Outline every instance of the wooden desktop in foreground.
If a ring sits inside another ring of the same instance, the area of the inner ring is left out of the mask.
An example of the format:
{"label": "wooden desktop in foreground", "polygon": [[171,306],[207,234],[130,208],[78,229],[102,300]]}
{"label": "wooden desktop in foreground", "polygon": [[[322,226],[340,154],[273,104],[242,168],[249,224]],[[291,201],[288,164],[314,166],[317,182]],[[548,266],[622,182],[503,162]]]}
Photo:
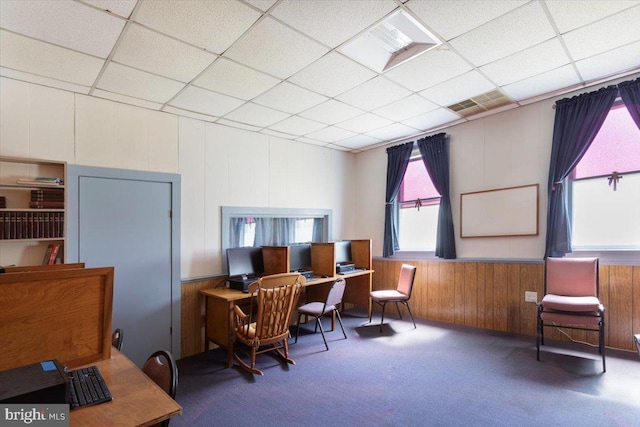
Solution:
{"label": "wooden desktop in foreground", "polygon": [[80,264],[13,268],[0,275],[0,335],[3,341],[3,348],[0,354],[0,371],[47,360],[56,359],[70,370],[97,364],[113,397],[113,401],[70,411],[70,426],[117,426],[150,425],[182,413],[182,408],[123,354],[111,346],[113,287],[114,267],[85,268]]}
{"label": "wooden desktop in foreground", "polygon": [[[331,284],[340,277],[344,278],[347,284],[343,300],[344,304],[349,304],[367,309],[369,315],[372,309],[369,295],[372,288],[371,251],[371,240],[352,240],[352,257],[357,268],[362,268],[366,270],[340,276],[335,274],[335,251],[333,243],[313,243],[311,247],[312,269],[315,275],[314,280],[305,282],[300,304],[310,301],[321,301],[325,299]],[[246,307],[250,302],[250,295],[234,289],[224,288],[212,288],[200,290],[201,295],[205,297],[206,318],[205,323],[205,351],[211,342],[227,349],[227,366],[231,367],[233,363],[233,344],[235,340],[233,309],[235,305]],[[289,265],[288,246],[279,247],[263,247],[263,254],[265,269],[265,275],[289,272]]]}
{"label": "wooden desktop in foreground", "polygon": [[92,406],[83,407],[70,411],[70,426],[129,426],[152,425],[165,420],[172,416],[182,414],[182,407],[148,377],[130,360],[116,349],[112,348],[110,358],[86,365],[97,365],[113,397],[112,401]]}

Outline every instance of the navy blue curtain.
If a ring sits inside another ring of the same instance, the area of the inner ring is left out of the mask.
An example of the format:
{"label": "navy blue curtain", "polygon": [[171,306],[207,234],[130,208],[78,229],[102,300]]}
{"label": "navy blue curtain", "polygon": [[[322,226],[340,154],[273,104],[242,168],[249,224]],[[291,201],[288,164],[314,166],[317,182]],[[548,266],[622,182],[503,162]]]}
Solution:
{"label": "navy blue curtain", "polygon": [[561,257],[572,250],[571,241],[571,225],[568,207],[567,177],[581,159],[600,129],[618,94],[617,86],[609,86],[595,92],[587,93],[557,101],[556,106],[548,184],[548,203],[545,257]]}
{"label": "navy blue curtain", "polygon": [[640,77],[638,79],[621,83],[618,86],[621,97],[626,107],[637,126],[640,128]]}
{"label": "navy blue curtain", "polygon": [[449,164],[448,139],[445,133],[434,135],[420,139],[417,143],[424,163],[436,190],[440,193],[441,197],[438,220],[435,255],[440,258],[451,259],[456,259],[454,227],[452,213],[449,186]]}
{"label": "navy blue curtain", "polygon": [[395,200],[408,165],[413,147],[413,142],[411,142],[387,148],[388,159],[386,181],[385,210],[384,240],[383,243],[383,256],[388,257],[392,255],[399,249],[397,229],[393,212],[393,204]]}

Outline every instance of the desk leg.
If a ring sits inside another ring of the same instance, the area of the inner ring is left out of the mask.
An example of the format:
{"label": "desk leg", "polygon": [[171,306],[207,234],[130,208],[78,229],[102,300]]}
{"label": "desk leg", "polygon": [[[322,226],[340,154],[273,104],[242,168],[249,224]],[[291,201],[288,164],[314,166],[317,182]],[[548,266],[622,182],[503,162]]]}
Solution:
{"label": "desk leg", "polygon": [[228,310],[227,309],[228,314],[227,331],[227,367],[230,368],[233,366],[233,360],[235,336],[233,328],[234,322],[234,302],[229,301]]}

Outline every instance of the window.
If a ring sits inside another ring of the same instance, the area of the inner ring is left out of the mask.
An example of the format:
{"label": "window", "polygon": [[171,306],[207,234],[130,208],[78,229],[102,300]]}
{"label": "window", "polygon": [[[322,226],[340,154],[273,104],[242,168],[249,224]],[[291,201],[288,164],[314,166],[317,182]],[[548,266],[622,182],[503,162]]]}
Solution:
{"label": "window", "polygon": [[398,209],[398,235],[400,251],[435,251],[440,198],[440,194],[436,191],[422,160],[419,156],[418,158],[412,159],[409,163],[399,190],[396,205]]}
{"label": "window", "polygon": [[572,247],[577,250],[640,250],[640,132],[623,103],[613,105],[600,131],[583,157],[573,171],[571,188],[572,210]]}

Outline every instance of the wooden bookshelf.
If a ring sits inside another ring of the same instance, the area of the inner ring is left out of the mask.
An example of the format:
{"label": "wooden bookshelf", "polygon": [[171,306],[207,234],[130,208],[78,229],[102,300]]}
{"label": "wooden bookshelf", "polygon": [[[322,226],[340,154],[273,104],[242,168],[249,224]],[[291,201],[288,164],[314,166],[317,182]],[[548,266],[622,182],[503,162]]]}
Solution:
{"label": "wooden bookshelf", "polygon": [[[64,262],[66,227],[65,223],[66,203],[65,181],[66,177],[66,162],[24,158],[0,156],[0,195],[4,203],[0,205],[0,242],[9,249],[0,252],[0,265],[34,265],[43,263],[47,249],[50,244],[61,245],[55,262]],[[59,183],[36,179],[36,178],[59,178]]]}

